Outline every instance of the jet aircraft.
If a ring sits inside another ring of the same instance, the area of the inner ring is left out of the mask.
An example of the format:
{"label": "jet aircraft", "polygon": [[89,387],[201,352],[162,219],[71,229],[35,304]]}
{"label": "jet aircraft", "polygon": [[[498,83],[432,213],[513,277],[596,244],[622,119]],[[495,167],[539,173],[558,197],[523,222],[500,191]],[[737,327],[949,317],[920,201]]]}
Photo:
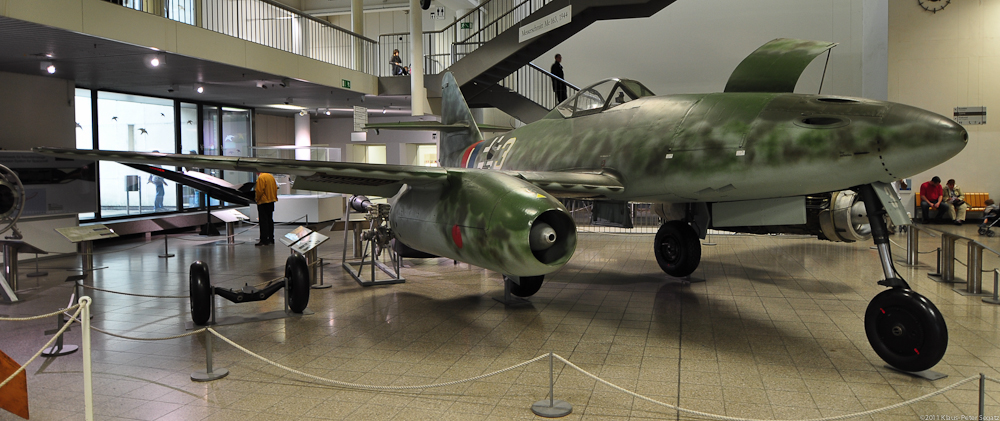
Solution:
{"label": "jet aircraft", "polygon": [[394,197],[389,218],[395,241],[413,250],[464,262],[502,273],[516,295],[528,297],[540,289],[544,276],[568,263],[576,247],[576,228],[570,214],[557,198],[595,198],[595,210],[624,226],[631,224],[623,210],[628,202],[651,202],[663,222],[654,238],[654,254],[659,265],[669,276],[684,277],[694,273],[701,259],[700,240],[710,228],[757,233],[802,233],[833,241],[858,241],[872,237],[878,249],[886,290],[874,297],[866,311],[865,330],[877,355],[896,368],[913,372],[928,369],[942,359],[947,347],[947,327],[941,314],[931,301],[911,290],[892,265],[886,219],[900,226],[911,223],[890,183],[934,167],[959,153],[969,140],[966,130],[947,117],[898,103],[830,95],[792,93],[805,66],[836,43],[777,38],[752,53],[734,70],[723,93],[656,96],[637,80],[609,79],[588,86],[557,106],[545,118],[487,140],[482,136],[452,74],[443,75],[441,123],[371,124],[372,128],[432,129],[442,131],[438,167],[300,161],[276,159],[37,148],[38,152],[60,156],[144,164],[292,174],[296,189]]}

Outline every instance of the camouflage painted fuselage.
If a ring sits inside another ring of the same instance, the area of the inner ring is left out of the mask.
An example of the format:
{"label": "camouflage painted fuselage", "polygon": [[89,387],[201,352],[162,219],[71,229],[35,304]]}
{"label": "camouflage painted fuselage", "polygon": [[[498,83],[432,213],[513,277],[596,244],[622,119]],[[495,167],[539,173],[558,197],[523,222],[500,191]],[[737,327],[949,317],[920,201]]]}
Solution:
{"label": "camouflage painted fuselage", "polygon": [[717,202],[792,196],[841,190],[878,181],[889,182],[924,171],[957,154],[967,144],[967,131],[948,118],[910,106],[867,99],[784,93],[718,93],[643,97],[593,114],[566,117],[556,109],[544,119],[468,148],[463,165],[472,168],[530,171],[599,172],[617,177],[626,189],[606,196],[611,199],[660,202]]}

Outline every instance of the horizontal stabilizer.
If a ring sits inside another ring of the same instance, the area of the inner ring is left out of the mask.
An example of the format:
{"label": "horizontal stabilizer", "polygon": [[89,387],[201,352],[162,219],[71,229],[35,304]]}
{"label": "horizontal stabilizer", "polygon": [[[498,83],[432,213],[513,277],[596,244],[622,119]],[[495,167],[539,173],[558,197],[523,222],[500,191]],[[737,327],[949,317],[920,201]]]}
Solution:
{"label": "horizontal stabilizer", "polygon": [[805,69],[816,57],[837,45],[831,42],[802,40],[798,39],[779,38],[765,44],[746,57],[736,68],[731,75],[726,85],[724,92],[757,92],[788,93],[793,92],[798,80]]}
{"label": "horizontal stabilizer", "polygon": [[[412,122],[382,123],[367,124],[364,129],[389,130],[417,130],[424,131],[428,130],[446,132],[454,132],[467,131],[469,128],[469,122],[458,122],[449,124],[433,121],[416,121]],[[498,126],[477,124],[480,131],[503,132],[513,130],[513,128],[508,126]]]}

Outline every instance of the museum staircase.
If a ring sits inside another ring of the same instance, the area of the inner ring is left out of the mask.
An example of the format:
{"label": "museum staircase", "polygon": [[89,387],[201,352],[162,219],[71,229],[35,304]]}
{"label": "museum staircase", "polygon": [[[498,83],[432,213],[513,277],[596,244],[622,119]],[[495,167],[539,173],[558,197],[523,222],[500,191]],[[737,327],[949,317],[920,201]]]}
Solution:
{"label": "museum staircase", "polygon": [[[425,86],[430,97],[440,96],[441,78],[444,72],[453,73],[471,107],[495,107],[526,123],[539,119],[557,105],[551,87],[551,74],[531,62],[596,21],[648,17],[672,4],[675,0],[573,0],[568,23],[520,43],[520,30],[522,22],[533,23],[542,19],[550,18],[570,5],[570,0],[488,0],[443,30],[423,33]],[[379,93],[386,95],[410,95],[410,77],[382,76],[379,80]],[[378,40],[383,52],[398,48],[403,54],[410,46],[408,34],[385,34]]]}

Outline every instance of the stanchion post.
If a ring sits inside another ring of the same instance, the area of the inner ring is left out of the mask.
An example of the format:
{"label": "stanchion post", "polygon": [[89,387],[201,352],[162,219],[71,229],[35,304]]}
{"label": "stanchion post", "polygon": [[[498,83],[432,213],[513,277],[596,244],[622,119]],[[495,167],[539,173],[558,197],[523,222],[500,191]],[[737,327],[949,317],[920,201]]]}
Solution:
{"label": "stanchion post", "polygon": [[907,257],[906,264],[913,266],[918,264],[919,256],[919,231],[914,226],[910,226],[907,230]]}
{"label": "stanchion post", "polygon": [[993,294],[992,298],[983,298],[982,301],[987,303],[994,304],[1000,304],[1000,296],[998,296],[998,287],[1000,287],[1000,269],[996,268],[995,267],[994,271],[994,279]]}
{"label": "stanchion post", "polygon": [[958,237],[945,233],[941,234],[942,240],[942,244],[940,256],[940,266],[941,280],[944,282],[954,282],[955,278],[955,242],[957,241]]}
{"label": "stanchion post", "polygon": [[968,244],[967,267],[967,278],[966,292],[970,294],[982,294],[982,273],[983,245],[971,240]]}
{"label": "stanchion post", "polygon": [[985,420],[984,414],[985,412],[985,375],[982,373],[980,373],[979,386],[979,404],[978,408],[979,420]]}
{"label": "stanchion post", "polygon": [[173,254],[169,253],[168,246],[168,236],[165,232],[164,235],[164,254],[158,256],[161,258],[170,258],[176,256]]}
{"label": "stanchion post", "polygon": [[79,302],[82,306],[81,319],[81,341],[83,365],[84,387],[85,411],[85,420],[90,421],[94,420],[93,399],[93,389],[92,372],[91,349],[90,326],[90,306],[92,302],[91,297],[80,297]]}
{"label": "stanchion post", "polygon": [[549,354],[550,366],[550,388],[549,399],[539,401],[533,404],[531,408],[532,412],[539,416],[549,418],[556,418],[568,415],[572,412],[572,405],[564,401],[554,399],[554,356],[551,350]]}
{"label": "stanchion post", "polygon": [[191,374],[191,378],[193,381],[204,382],[216,380],[225,377],[229,374],[229,370],[224,368],[215,369],[213,366],[213,346],[212,337],[214,336],[207,327],[204,331],[205,336],[206,356],[206,371],[198,371]]}

